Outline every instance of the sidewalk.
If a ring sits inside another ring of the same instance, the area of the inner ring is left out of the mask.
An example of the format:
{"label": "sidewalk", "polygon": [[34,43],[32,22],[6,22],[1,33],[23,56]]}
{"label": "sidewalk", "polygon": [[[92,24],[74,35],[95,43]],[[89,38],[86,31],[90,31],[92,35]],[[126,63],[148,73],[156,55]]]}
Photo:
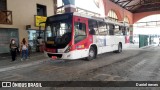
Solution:
{"label": "sidewalk", "polygon": [[150,45],[139,48],[139,44],[129,44],[129,47],[126,48],[126,50],[129,49],[138,50],[136,49],[141,50],[148,48],[150,48],[154,47],[154,45]]}
{"label": "sidewalk", "polygon": [[17,55],[17,59],[13,62],[12,63],[10,54],[1,54],[0,57],[0,73],[2,71],[14,69],[26,66],[27,65],[37,64],[41,62],[42,62],[47,59],[44,55],[43,53],[32,53],[29,60],[27,60],[21,61],[21,55]]}

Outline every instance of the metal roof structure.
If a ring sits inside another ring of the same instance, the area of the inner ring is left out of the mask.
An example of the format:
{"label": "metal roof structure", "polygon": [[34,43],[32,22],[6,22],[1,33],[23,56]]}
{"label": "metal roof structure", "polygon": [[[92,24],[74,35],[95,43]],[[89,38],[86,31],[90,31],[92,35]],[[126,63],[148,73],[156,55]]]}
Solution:
{"label": "metal roof structure", "polygon": [[115,3],[116,4],[117,4],[127,10],[133,13],[145,12],[152,11],[156,11],[160,10],[160,0],[109,0]]}

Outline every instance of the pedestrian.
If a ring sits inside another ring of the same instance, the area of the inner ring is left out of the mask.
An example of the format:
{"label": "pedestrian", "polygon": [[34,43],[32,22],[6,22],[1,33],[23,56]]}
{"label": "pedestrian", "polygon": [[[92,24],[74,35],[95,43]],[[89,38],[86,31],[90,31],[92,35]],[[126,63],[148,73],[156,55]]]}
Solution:
{"label": "pedestrian", "polygon": [[22,55],[21,61],[26,60],[24,59],[28,60],[28,44],[26,40],[25,39],[24,37],[21,43],[21,47]]}
{"label": "pedestrian", "polygon": [[12,61],[15,61],[16,59],[16,51],[17,47],[16,43],[14,39],[12,39],[10,43],[10,47],[9,45],[12,58]]}

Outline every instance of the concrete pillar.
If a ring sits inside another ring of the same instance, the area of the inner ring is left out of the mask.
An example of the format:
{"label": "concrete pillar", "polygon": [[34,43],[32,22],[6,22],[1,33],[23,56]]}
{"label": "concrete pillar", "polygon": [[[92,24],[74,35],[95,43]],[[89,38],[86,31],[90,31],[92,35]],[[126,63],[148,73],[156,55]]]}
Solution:
{"label": "concrete pillar", "polygon": [[130,42],[133,42],[133,25],[130,25]]}
{"label": "concrete pillar", "polygon": [[65,5],[65,13],[74,12],[76,12],[76,7],[73,5]]}
{"label": "concrete pillar", "polygon": [[76,10],[75,4],[75,0],[62,0],[65,6],[64,5],[65,11],[65,13],[71,12],[75,12]]}

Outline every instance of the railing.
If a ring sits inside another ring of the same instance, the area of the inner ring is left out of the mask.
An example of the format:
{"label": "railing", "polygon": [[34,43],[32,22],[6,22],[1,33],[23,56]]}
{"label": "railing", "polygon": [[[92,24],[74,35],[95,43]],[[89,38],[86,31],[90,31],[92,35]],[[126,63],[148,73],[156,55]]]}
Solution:
{"label": "railing", "polygon": [[99,17],[101,15],[98,13],[96,13],[82,8],[77,7],[76,9],[76,13],[77,12],[88,15],[93,16]]}
{"label": "railing", "polygon": [[117,19],[110,17],[105,17],[105,19],[109,19],[107,20],[118,22],[118,19]]}
{"label": "railing", "polygon": [[60,14],[65,13],[65,11],[64,6],[60,6],[62,7],[58,7],[56,11],[56,14]]}
{"label": "railing", "polygon": [[[74,12],[77,12],[88,15],[93,16],[97,16],[97,17],[101,15],[98,13],[93,12],[82,8],[76,7],[76,11]],[[57,10],[57,14],[60,14],[65,13],[65,9],[64,6],[60,6],[62,7],[58,7]]]}
{"label": "railing", "polygon": [[7,24],[11,25],[13,23],[12,16],[12,11],[0,11],[0,24]]}
{"label": "railing", "polygon": [[160,25],[160,21],[149,21],[147,22],[138,22],[134,24],[134,27],[159,27]]}

